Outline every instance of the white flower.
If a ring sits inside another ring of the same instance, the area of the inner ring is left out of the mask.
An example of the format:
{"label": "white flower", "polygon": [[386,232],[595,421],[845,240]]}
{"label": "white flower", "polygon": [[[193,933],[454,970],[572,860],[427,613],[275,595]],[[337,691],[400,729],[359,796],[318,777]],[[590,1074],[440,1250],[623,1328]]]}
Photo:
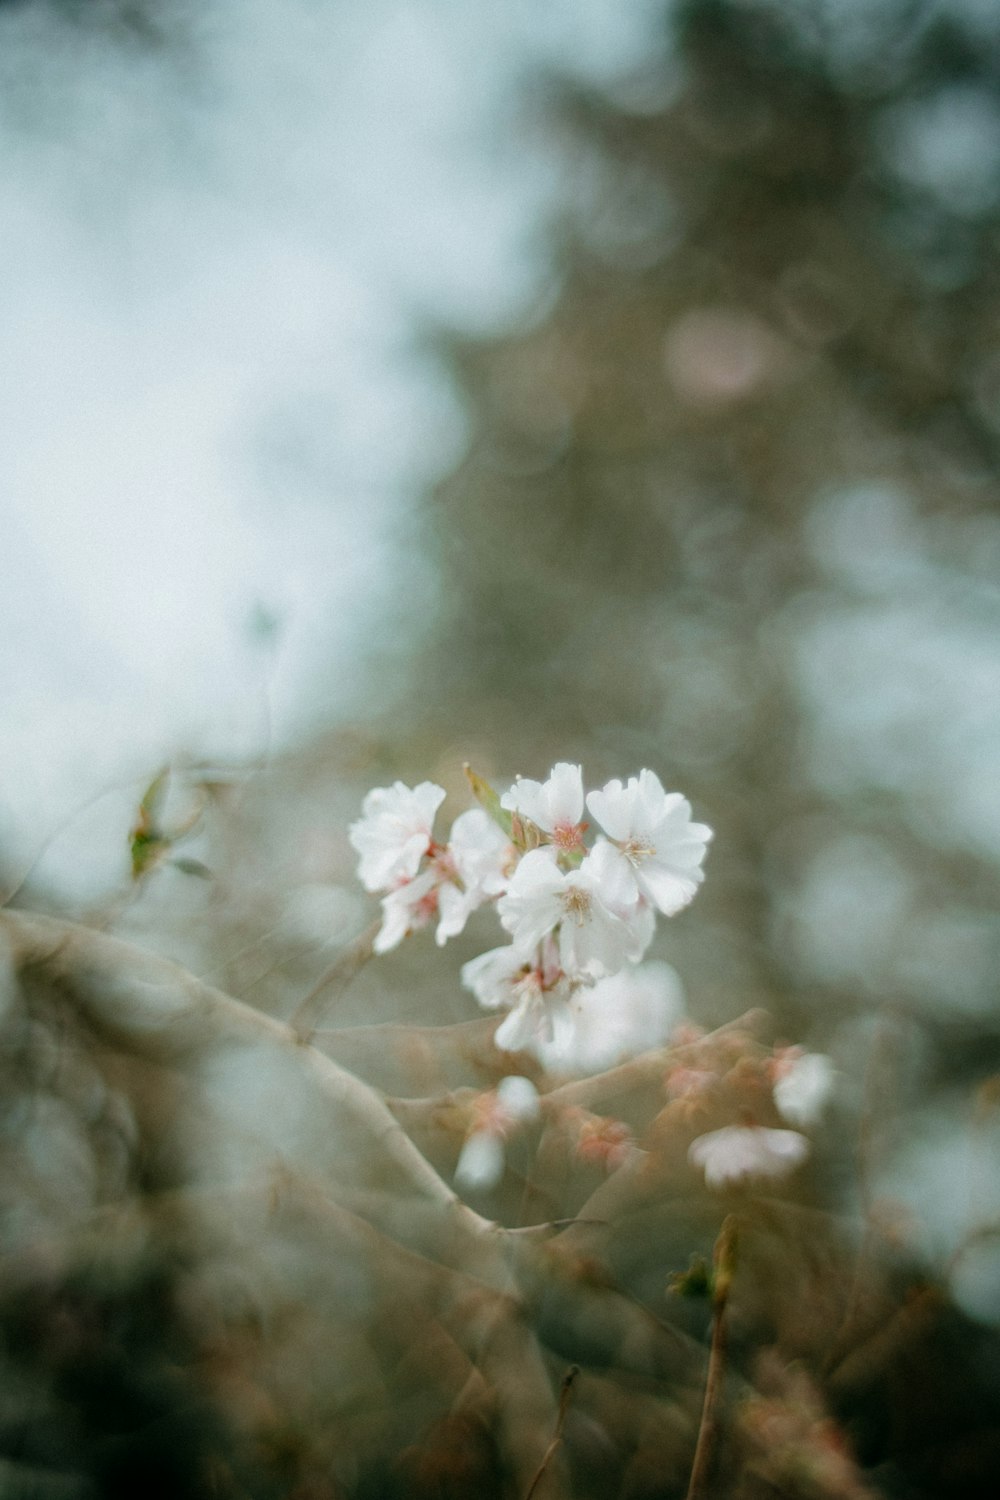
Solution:
{"label": "white flower", "polygon": [[818,1120],[834,1087],[835,1073],[830,1058],[822,1054],[803,1053],[793,1047],[778,1063],[777,1077],[773,1087],[775,1103],[781,1116],[794,1126],[808,1127]]}
{"label": "white flower", "polygon": [[533,983],[533,976],[529,976],[520,987],[516,1003],[494,1034],[494,1043],[500,1050],[514,1052],[530,1049],[539,1042],[550,1041],[555,1037],[557,1027],[566,1016],[570,990],[569,984],[564,980],[557,988],[546,990]]}
{"label": "white flower", "polygon": [[411,932],[428,925],[437,914],[439,909],[438,874],[433,868],[428,868],[413,879],[406,881],[382,900],[383,919],[381,928],[373,943],[373,951],[380,956],[394,948]]}
{"label": "white flower", "polygon": [[514,785],[500,798],[503,809],[518,813],[529,819],[550,836],[557,847],[568,850],[583,849],[581,822],[584,809],[584,798],[581,766],[557,762],[545,783],[519,777]]}
{"label": "white flower", "polygon": [[535,953],[527,959],[511,945],[491,950],[464,964],[460,973],[463,985],[472,991],[480,1005],[487,1009],[509,1008],[510,1012],[495,1033],[494,1042],[501,1050],[520,1051],[539,1038],[552,1040],[557,1018],[565,1008],[571,988],[560,968],[557,949],[551,938],[546,938]]}
{"label": "white flower", "polygon": [[510,944],[487,951],[462,966],[460,973],[463,986],[471,991],[480,1005],[485,1009],[506,1008],[516,1003],[518,987],[531,971],[533,963]]}
{"label": "white flower", "polygon": [[548,933],[557,933],[561,968],[571,980],[598,979],[617,971],[626,962],[641,958],[643,934],[611,911],[603,898],[601,873],[589,855],[576,870],[560,871],[554,849],[544,848],[524,854],[497,909],[502,925],[511,934],[514,946],[527,957]]}
{"label": "white flower", "polygon": [[475,1105],[475,1126],[465,1141],[456,1166],[455,1181],[468,1188],[488,1188],[494,1186],[502,1174],[504,1161],[503,1141],[520,1125],[537,1119],[540,1111],[538,1092],[529,1079],[517,1075],[505,1077],[495,1090],[480,1096]]}
{"label": "white flower", "polygon": [[704,1170],[707,1184],[714,1188],[748,1176],[779,1177],[788,1174],[805,1159],[809,1151],[809,1142],[804,1136],[794,1131],[753,1126],[729,1126],[698,1137],[690,1145],[688,1155],[691,1164]]}
{"label": "white flower", "polygon": [[536,1037],[525,1045],[548,1070],[568,1074],[596,1073],[639,1053],[663,1044],[683,1015],[683,997],[678,975],[667,963],[651,962],[638,966],[629,966],[589,988],[578,989],[553,1017],[553,1038]]}
{"label": "white flower", "polygon": [[502,893],[507,885],[506,869],[511,856],[511,845],[500,829],[484,811],[477,808],[461,814],[453,824],[449,844],[438,862],[443,876],[439,894],[441,920],[437,929],[436,940],[439,946],[462,931],[469,915],[486,901]]}
{"label": "white flower", "polygon": [[623,786],[620,780],[609,781],[602,790],[589,793],[587,807],[609,838],[615,867],[608,877],[609,900],[627,906],[643,896],[667,916],[677,913],[690,902],[704,876],[701,867],[712,832],[706,825],[692,822],[690,804],[678,793],[667,794],[655,773],[645,769]]}
{"label": "white flower", "polygon": [[399,780],[392,787],[371,789],[362,803],[362,817],[350,826],[349,840],[359,854],[358,877],[368,891],[385,891],[416,875],[421,860],[431,844],[434,815],[446,795],[444,789],[430,782],[424,782],[412,790]]}

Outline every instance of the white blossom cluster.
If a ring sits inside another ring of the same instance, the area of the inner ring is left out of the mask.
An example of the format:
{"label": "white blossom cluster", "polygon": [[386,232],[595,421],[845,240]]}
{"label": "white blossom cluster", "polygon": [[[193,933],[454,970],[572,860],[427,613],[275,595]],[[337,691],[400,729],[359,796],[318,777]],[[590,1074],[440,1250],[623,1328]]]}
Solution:
{"label": "white blossom cluster", "polygon": [[[469,776],[483,806],[459,815],[445,844],[434,841],[433,822],[445,790],[427,781],[412,789],[401,782],[369,792],[349,836],[360,857],[358,875],[367,890],[382,894],[383,921],[374,945],[378,954],[392,949],[410,932],[434,922],[439,945],[461,932],[470,913],[491,901],[510,940],[463,965],[462,981],[484,1008],[508,1011],[494,1038],[501,1049],[514,1050],[553,1039],[558,1021],[571,1020],[573,996],[640,961],[652,940],[657,913],[673,916],[690,902],[703,878],[702,865],[712,830],[692,820],[690,804],[677,792],[667,793],[655,773],[645,769],[625,783],[615,779],[585,796],[581,766],[558,762],[545,782],[519,778],[500,798],[478,778]],[[601,830],[588,846],[585,808]]]}

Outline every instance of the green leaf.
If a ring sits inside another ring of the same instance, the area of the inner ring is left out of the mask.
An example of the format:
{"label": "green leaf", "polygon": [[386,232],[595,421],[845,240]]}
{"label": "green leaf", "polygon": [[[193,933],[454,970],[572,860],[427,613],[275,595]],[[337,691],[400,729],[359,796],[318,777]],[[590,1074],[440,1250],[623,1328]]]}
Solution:
{"label": "green leaf", "polygon": [[187,857],[180,857],[170,861],[172,866],[185,874],[208,880],[213,878],[211,870],[199,860]]}
{"label": "green leaf", "polygon": [[132,877],[136,881],[147,874],[171,847],[170,841],[159,833],[148,831],[140,826],[133,831],[130,846]]}
{"label": "green leaf", "polygon": [[146,789],[139,806],[139,827],[147,831],[155,825],[157,816],[163,805],[170,774],[169,766],[161,770]]}
{"label": "green leaf", "polygon": [[668,1281],[668,1292],[687,1298],[703,1298],[713,1294],[713,1278],[712,1269],[704,1256],[692,1255],[688,1269],[683,1272],[673,1273]]}
{"label": "green leaf", "polygon": [[499,795],[487,781],[472,770],[469,764],[465,763],[463,768],[473,794],[480,805],[509,838],[512,837],[512,815],[501,807]]}

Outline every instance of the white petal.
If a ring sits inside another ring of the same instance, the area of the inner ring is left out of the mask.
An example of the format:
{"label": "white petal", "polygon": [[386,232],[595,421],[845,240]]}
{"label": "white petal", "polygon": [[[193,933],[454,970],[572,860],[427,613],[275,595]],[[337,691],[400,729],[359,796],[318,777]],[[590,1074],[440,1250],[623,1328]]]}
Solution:
{"label": "white petal", "polygon": [[501,798],[501,806],[508,810],[518,812],[535,823],[546,832],[551,833],[560,825],[576,825],[582,817],[584,802],[581,766],[557,762],[545,783],[520,777]]}
{"label": "white petal", "polygon": [[757,1127],[729,1126],[699,1137],[690,1144],[688,1156],[691,1163],[703,1169],[708,1185],[714,1187],[750,1176],[776,1177],[788,1174],[805,1159],[809,1151],[809,1141],[798,1132]]}
{"label": "white petal", "polygon": [[494,1043],[500,1050],[514,1052],[522,1051],[538,1033],[537,1003],[526,997],[512,1009],[494,1034]]}
{"label": "white petal", "polygon": [[586,800],[588,809],[604,831],[610,838],[621,841],[629,837],[631,826],[632,806],[634,799],[624,788],[620,780],[616,779],[608,782],[602,790],[589,793]]}
{"label": "white petal", "polygon": [[538,1091],[530,1080],[520,1075],[511,1075],[504,1078],[497,1087],[497,1096],[505,1112],[514,1121],[519,1122],[537,1119],[540,1111]]}
{"label": "white petal", "polygon": [[585,869],[594,879],[601,898],[609,908],[621,913],[634,907],[640,894],[633,867],[629,859],[613,844],[601,837],[581,865],[581,870]]}
{"label": "white petal", "polygon": [[444,789],[426,781],[413,790],[398,780],[392,787],[371,789],[362,803],[362,818],[350,826],[349,840],[360,856],[358,875],[367,890],[388,890],[397,880],[413,878],[431,838],[434,815],[445,795]]}
{"label": "white petal", "polygon": [[584,798],[581,766],[568,763],[557,763],[552,769],[544,789],[547,815],[550,821],[545,827],[550,832],[558,826],[565,825],[573,826],[581,822],[584,806]]}
{"label": "white petal", "polygon": [[572,1075],[597,1072],[664,1043],[684,1015],[683,991],[677,973],[666,963],[654,962],[628,967],[588,989],[581,989],[557,1016],[552,1042],[533,1041],[528,1048],[549,1071]]}
{"label": "white petal", "polygon": [[433,908],[422,910],[423,904],[434,888],[437,880],[437,873],[432,869],[427,869],[414,879],[405,883],[382,900],[383,919],[381,928],[373,943],[373,951],[380,956],[395,947],[407,936],[409,932],[425,925],[431,918]]}
{"label": "white petal", "polygon": [[703,877],[700,869],[690,873],[678,873],[656,857],[643,862],[636,872],[636,879],[643,893],[661,913],[667,916],[675,915],[691,902]]}
{"label": "white petal", "polygon": [[794,1062],[786,1073],[775,1082],[773,1090],[776,1105],[781,1115],[794,1126],[810,1126],[818,1120],[834,1086],[835,1072],[830,1058],[822,1054],[805,1053]]}
{"label": "white petal", "polygon": [[549,850],[535,850],[523,856],[511,880],[506,894],[500,898],[497,909],[502,926],[510,933],[515,947],[525,955],[532,952],[544,936],[556,927],[562,914],[560,895],[564,887],[565,880],[556,863],[554,853]]}
{"label": "white petal", "polygon": [[462,985],[473,993],[482,1008],[493,1009],[511,1005],[513,985],[524,976],[525,959],[509,944],[488,951],[467,962],[460,971]]}
{"label": "white petal", "polygon": [[461,933],[469,916],[479,903],[474,894],[460,891],[454,884],[446,882],[439,887],[438,902],[440,918],[436,932],[435,939],[438,946],[444,946],[448,939]]}
{"label": "white petal", "polygon": [[455,1169],[455,1182],[466,1188],[483,1189],[494,1186],[502,1177],[504,1162],[504,1149],[500,1137],[491,1132],[477,1131],[470,1135],[464,1144]]}

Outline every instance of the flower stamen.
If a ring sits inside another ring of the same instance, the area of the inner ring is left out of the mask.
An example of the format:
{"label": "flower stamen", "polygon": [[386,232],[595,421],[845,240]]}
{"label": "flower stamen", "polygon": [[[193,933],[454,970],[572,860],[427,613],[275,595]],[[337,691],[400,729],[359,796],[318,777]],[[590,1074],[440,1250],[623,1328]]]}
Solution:
{"label": "flower stamen", "polygon": [[592,903],[590,893],[579,886],[571,886],[561,894],[560,900],[564,914],[578,926],[583,926],[590,916]]}

